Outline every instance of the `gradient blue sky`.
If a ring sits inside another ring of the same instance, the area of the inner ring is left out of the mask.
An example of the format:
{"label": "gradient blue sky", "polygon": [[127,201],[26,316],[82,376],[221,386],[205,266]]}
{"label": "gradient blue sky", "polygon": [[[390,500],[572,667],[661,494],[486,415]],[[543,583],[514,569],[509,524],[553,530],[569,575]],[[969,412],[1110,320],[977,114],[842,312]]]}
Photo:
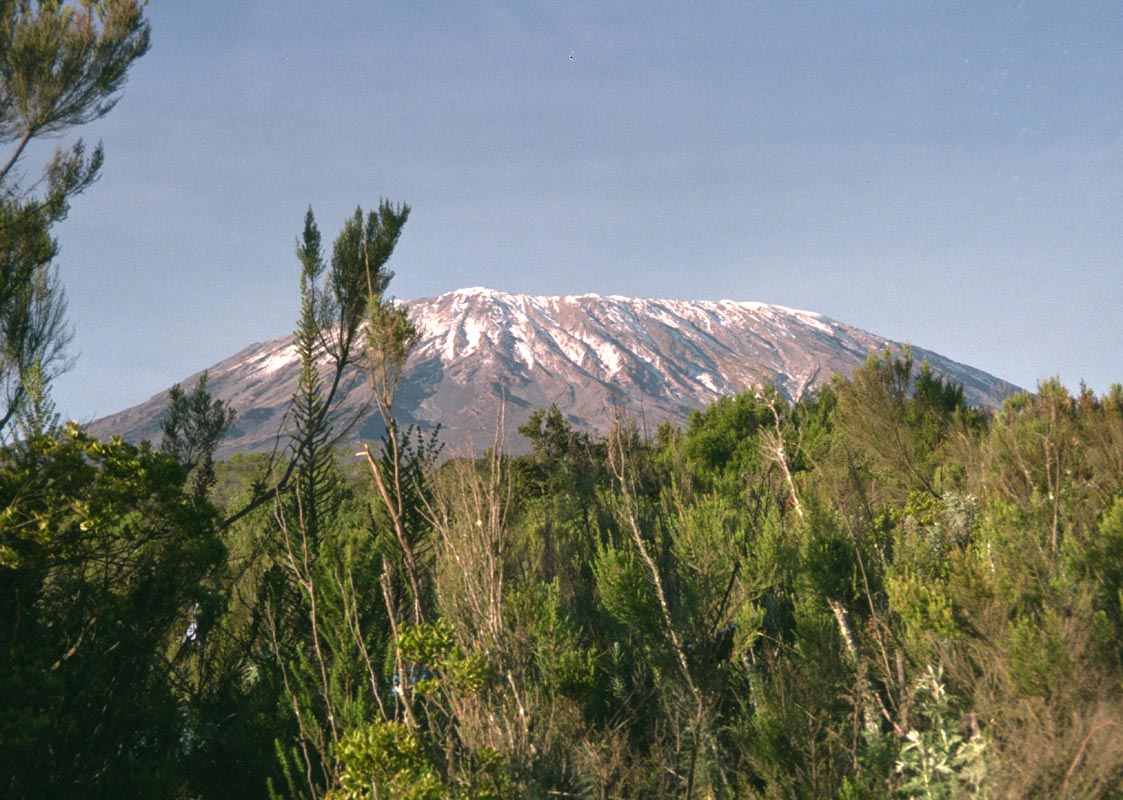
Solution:
{"label": "gradient blue sky", "polygon": [[298,304],[295,239],[311,204],[329,241],[356,205],[371,206],[383,196],[414,207],[394,260],[393,295],[410,299],[475,285],[536,294],[605,293],[691,299],[754,300],[804,308],[945,354],[1030,388],[1049,375],[1104,391],[1123,375],[1123,3],[1095,3],[493,2],[157,2],[149,4],[154,48],[138,64],[115,112],[79,133],[107,148],[104,176],[58,229],[78,361],[54,388],[59,410],[82,421],[119,411],[248,345],[292,331]]}

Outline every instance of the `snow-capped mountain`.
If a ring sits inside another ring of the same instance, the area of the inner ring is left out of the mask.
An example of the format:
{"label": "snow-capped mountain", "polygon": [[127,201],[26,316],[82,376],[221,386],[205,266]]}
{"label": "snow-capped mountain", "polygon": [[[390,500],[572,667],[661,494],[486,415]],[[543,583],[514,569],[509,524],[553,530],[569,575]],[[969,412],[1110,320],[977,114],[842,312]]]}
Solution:
{"label": "snow-capped mountain", "polygon": [[[693,302],[594,295],[539,297],[472,288],[407,303],[422,340],[408,362],[395,407],[399,420],[429,428],[441,423],[443,439],[454,452],[490,446],[500,406],[505,406],[506,448],[517,452],[526,446],[515,431],[534,409],[555,403],[576,426],[606,432],[620,411],[651,432],[663,421],[684,424],[690,412],[719,398],[761,384],[773,384],[791,400],[818,389],[835,373],[849,373],[873,351],[900,350],[901,344],[810,312],[751,302]],[[269,450],[286,424],[285,412],[296,388],[299,363],[290,336],[251,346],[209,369],[209,391],[237,408],[238,418],[222,453]],[[913,357],[961,384],[972,404],[994,406],[1018,388],[981,371],[914,346]],[[133,408],[90,424],[97,435],[119,434],[133,440],[157,438],[168,395],[164,392]],[[373,439],[380,431],[364,376],[356,372],[344,384],[339,419],[361,418],[353,436]],[[193,375],[181,382],[188,391],[197,379]]]}

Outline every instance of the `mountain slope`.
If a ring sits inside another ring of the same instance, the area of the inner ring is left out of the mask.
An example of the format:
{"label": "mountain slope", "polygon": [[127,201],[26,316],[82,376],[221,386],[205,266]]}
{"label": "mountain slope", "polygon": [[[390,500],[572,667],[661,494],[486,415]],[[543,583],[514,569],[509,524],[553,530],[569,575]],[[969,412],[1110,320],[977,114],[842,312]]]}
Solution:
{"label": "mountain slope", "polygon": [[[773,384],[790,400],[817,389],[838,372],[847,374],[873,351],[902,349],[898,343],[809,312],[752,302],[692,302],[590,295],[555,297],[519,296],[476,287],[408,303],[422,338],[407,366],[395,408],[400,420],[427,428],[442,424],[443,438],[454,450],[490,446],[500,405],[505,407],[506,447],[517,451],[523,445],[515,431],[533,409],[554,403],[578,426],[605,432],[621,410],[651,431],[662,421],[684,424],[691,410],[759,384]],[[222,453],[268,450],[285,426],[285,411],[297,385],[298,361],[290,337],[253,345],[208,370],[212,395],[231,402],[240,415]],[[914,346],[915,361],[927,360],[933,370],[963,384],[969,402],[994,407],[1018,387],[980,371]],[[120,434],[130,439],[156,439],[167,400],[166,391],[133,408],[90,424],[96,435]],[[361,419],[353,435],[371,439],[381,432],[364,377],[356,372],[344,382],[339,419]],[[182,382],[186,389],[194,385],[194,375]]]}

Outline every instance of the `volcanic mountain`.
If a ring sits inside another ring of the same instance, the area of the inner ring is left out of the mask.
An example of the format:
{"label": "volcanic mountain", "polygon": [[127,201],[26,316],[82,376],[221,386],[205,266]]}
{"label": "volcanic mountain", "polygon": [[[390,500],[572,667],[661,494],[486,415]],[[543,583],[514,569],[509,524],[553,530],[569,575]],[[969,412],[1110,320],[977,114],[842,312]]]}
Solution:
{"label": "volcanic mountain", "polygon": [[[504,407],[505,448],[516,452],[526,447],[515,431],[534,409],[555,404],[577,428],[605,432],[621,412],[650,433],[664,420],[682,426],[692,411],[724,396],[769,383],[792,401],[823,386],[835,373],[848,374],[872,352],[901,352],[901,344],[811,312],[752,302],[693,302],[592,295],[539,297],[472,288],[406,303],[422,337],[406,367],[396,401],[396,418],[429,430],[440,423],[444,440],[454,452],[477,450],[492,444],[498,412]],[[207,370],[210,394],[231,403],[239,415],[220,455],[271,449],[289,422],[286,412],[297,385],[299,363],[290,336],[250,346]],[[969,403],[994,407],[1018,388],[996,377],[918,347],[911,348],[915,362],[927,361],[933,371],[962,384]],[[159,422],[168,404],[166,391],[140,405],[89,424],[95,435],[119,434],[130,440],[159,439]],[[344,380],[338,418],[360,420],[351,434],[354,439],[375,439],[382,430],[364,376],[357,371]],[[181,383],[189,391],[198,376],[190,376]]]}

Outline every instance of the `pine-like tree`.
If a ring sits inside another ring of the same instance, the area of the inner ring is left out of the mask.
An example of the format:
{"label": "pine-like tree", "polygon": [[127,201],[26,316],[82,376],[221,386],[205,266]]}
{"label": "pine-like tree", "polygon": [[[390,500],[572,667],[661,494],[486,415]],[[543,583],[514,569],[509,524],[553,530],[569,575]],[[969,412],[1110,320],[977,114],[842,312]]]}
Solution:
{"label": "pine-like tree", "polygon": [[322,516],[329,513],[338,503],[338,486],[336,465],[332,450],[333,420],[325,397],[319,364],[326,351],[325,332],[331,324],[327,314],[330,309],[324,298],[321,282],[325,269],[321,247],[321,235],[310,208],[306,213],[302,238],[297,247],[297,255],[301,263],[301,310],[293,345],[300,360],[300,372],[297,391],[293,399],[293,450],[299,454],[294,480],[293,499],[304,530],[313,542],[318,542]]}
{"label": "pine-like tree", "polygon": [[80,139],[69,150],[59,149],[44,167],[42,178],[24,187],[19,166],[31,142],[101,118],[113,108],[133,62],[149,49],[149,30],[140,0],[87,0],[77,5],[52,0],[0,0],[0,146],[13,146],[0,166],[0,434],[28,397],[27,379],[34,377],[42,394],[52,379],[70,365],[65,351],[72,334],[65,322],[66,298],[51,263],[59,250],[49,230],[67,215],[70,200],[96,181],[104,158],[100,144],[88,155]]}
{"label": "pine-like tree", "polygon": [[188,471],[193,471],[192,494],[196,501],[202,501],[215,483],[214,453],[233,423],[236,413],[227,402],[213,399],[207,389],[208,374],[204,371],[191,395],[186,394],[178,383],[170,389],[168,412],[160,424],[163,435],[160,448],[162,452],[175,455]]}

